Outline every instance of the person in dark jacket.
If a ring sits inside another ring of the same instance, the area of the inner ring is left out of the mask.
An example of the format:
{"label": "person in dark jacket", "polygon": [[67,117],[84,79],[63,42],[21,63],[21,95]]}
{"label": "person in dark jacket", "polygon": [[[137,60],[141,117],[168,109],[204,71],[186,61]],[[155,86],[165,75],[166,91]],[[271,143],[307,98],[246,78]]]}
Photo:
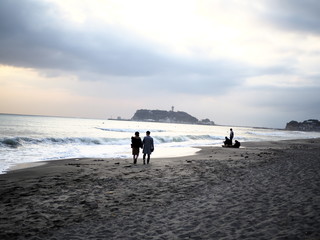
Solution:
{"label": "person in dark jacket", "polygon": [[142,149],[143,145],[141,138],[139,136],[139,132],[135,132],[135,136],[131,137],[131,144],[133,159],[133,163],[136,164],[137,162],[137,160],[139,156],[140,149],[141,147]]}
{"label": "person in dark jacket", "polygon": [[232,146],[232,141],[227,137],[225,137],[224,146],[228,147]]}
{"label": "person in dark jacket", "polygon": [[239,141],[235,140],[235,145],[234,143],[233,148],[240,148],[240,144],[241,145]]}

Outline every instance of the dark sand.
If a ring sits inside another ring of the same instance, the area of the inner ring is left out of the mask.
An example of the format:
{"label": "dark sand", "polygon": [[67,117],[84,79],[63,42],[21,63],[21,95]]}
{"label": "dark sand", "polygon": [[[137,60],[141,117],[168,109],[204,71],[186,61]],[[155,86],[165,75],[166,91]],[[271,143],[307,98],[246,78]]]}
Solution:
{"label": "dark sand", "polygon": [[243,148],[237,149],[217,147],[204,147],[196,156],[162,159],[151,159],[151,165],[142,165],[141,157],[136,165],[131,165],[132,159],[85,159],[52,161],[44,165],[10,172],[0,176],[0,239],[255,239],[320,239],[320,139],[251,143],[244,143]]}

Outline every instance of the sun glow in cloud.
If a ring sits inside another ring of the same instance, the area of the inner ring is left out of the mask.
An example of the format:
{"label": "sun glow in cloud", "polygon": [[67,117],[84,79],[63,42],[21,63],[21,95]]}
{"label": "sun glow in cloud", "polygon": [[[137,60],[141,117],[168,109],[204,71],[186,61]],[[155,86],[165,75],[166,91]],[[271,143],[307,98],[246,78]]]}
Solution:
{"label": "sun glow in cloud", "polygon": [[[320,36],[318,11],[320,4],[315,1],[291,1],[263,0],[259,1],[243,0],[154,0],[81,0],[45,0],[19,1],[19,7],[10,0],[2,0],[0,4],[0,87],[1,112],[56,114],[63,108],[60,115],[95,116],[121,116],[128,119],[137,108],[167,108],[174,105],[200,118],[220,119],[231,124],[232,119],[240,119],[247,126],[246,119],[255,119],[255,124],[260,121],[265,123],[270,111],[280,114],[278,118],[282,125],[287,119],[284,113],[290,113],[290,119],[303,120],[308,117],[320,119],[318,107],[310,108],[319,104],[320,74],[319,64],[320,58]],[[304,105],[307,110],[302,117],[299,107]],[[286,104],[277,104],[280,100]],[[218,113],[225,116],[216,117]],[[259,112],[259,118],[254,114]]]}
{"label": "sun glow in cloud", "polygon": [[[125,0],[87,0],[79,1],[73,0],[65,1],[47,0],[56,4],[64,14],[68,21],[85,26],[93,22],[98,25],[106,25],[121,27],[159,45],[163,48],[182,56],[193,57],[203,57],[211,59],[230,59],[250,64],[263,66],[264,64],[283,59],[287,54],[288,58],[293,56],[290,52],[284,53],[282,49],[290,49],[298,47],[301,40],[297,34],[290,32],[286,33],[275,29],[266,22],[260,21],[257,13],[266,11],[263,3],[253,3],[246,1],[231,1],[232,8],[229,1],[211,1],[183,0],[171,1],[167,0],[159,1],[139,0],[135,1]],[[315,42],[311,39],[306,41]]]}

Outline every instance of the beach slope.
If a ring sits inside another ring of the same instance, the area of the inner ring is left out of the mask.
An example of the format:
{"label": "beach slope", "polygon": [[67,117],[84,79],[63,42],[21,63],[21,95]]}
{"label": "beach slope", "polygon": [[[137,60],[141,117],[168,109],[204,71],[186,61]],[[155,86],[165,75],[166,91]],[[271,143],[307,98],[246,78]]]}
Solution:
{"label": "beach slope", "polygon": [[143,165],[140,158],[137,165],[131,165],[132,159],[74,159],[51,161],[41,166],[13,171],[0,176],[0,239],[311,239],[320,239],[320,139],[246,143],[239,149],[216,147],[204,147],[195,156],[161,159],[151,159],[151,164]]}

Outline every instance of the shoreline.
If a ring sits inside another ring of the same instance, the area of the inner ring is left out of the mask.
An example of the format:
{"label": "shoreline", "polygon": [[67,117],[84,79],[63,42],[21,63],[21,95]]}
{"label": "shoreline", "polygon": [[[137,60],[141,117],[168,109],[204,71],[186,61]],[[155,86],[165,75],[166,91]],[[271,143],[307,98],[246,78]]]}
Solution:
{"label": "shoreline", "polygon": [[[10,172],[18,170],[22,170],[36,167],[52,163],[50,162],[61,161],[70,161],[75,160],[75,161],[83,159],[95,159],[91,157],[86,157],[88,158],[74,158],[47,160],[33,162],[19,163],[14,164],[2,173],[0,173],[0,177],[2,175],[8,174]],[[159,160],[164,159],[189,158],[196,155],[203,150],[203,149],[212,147],[213,148],[219,148],[223,145],[222,141],[221,144],[217,144],[209,146],[200,146],[190,147],[194,149],[195,149],[193,154],[179,156],[159,157],[153,158]],[[296,139],[292,140],[288,140],[270,141],[257,141],[259,142],[253,141],[243,142],[240,148],[241,149],[247,148],[245,147],[247,146],[262,146],[265,144],[269,144],[273,142],[290,141],[300,141],[309,140],[307,139]],[[130,159],[128,158],[98,158],[100,159],[109,160],[114,159],[130,161]],[[142,162],[142,153],[140,153],[139,158]]]}
{"label": "shoreline", "polygon": [[9,172],[13,171],[26,169],[35,167],[40,166],[47,164],[48,161],[43,161],[39,162],[34,162],[22,163],[18,163],[12,166],[5,171],[3,172],[5,173],[0,173],[1,174],[7,174]]}
{"label": "shoreline", "polygon": [[[121,161],[130,162],[130,159],[125,157],[109,158],[99,158],[87,157],[81,158],[83,157],[79,158],[71,158],[48,160],[39,161],[33,162],[17,163],[13,165],[6,170],[2,173],[0,173],[0,177],[2,175],[9,174],[7,173],[15,171],[19,170],[23,170],[22,171],[26,169],[37,167],[44,165],[49,164],[52,162],[59,161],[77,161],[87,159],[92,159],[90,160],[97,159],[102,159],[105,161],[109,161],[114,160]],[[159,157],[157,157],[152,159],[163,161],[163,159],[168,159],[183,158],[187,157],[188,158],[197,155],[197,154],[202,148],[206,148],[208,146],[195,146],[197,147],[192,147],[190,148],[194,149],[193,154],[187,154],[179,156]],[[142,154],[140,151],[139,160],[142,161]],[[215,147],[219,147],[220,145],[218,146],[212,146]]]}
{"label": "shoreline", "polygon": [[70,159],[47,161],[44,165],[10,171],[0,176],[0,209],[2,214],[0,218],[0,235],[1,239],[116,239],[292,239],[320,239],[320,175],[320,139],[304,139],[302,140],[287,140],[272,142],[245,142],[240,149],[205,146],[195,155],[181,157],[156,159],[151,157],[151,164],[144,166],[140,155],[137,166],[132,164],[132,159],[104,159],[100,158]]}
{"label": "shoreline", "polygon": [[[38,161],[34,162],[18,163],[15,164],[10,167],[2,173],[0,173],[0,177],[2,175],[8,174],[10,172],[14,171],[27,169],[49,164],[52,162],[59,161],[76,161],[86,159],[96,159],[91,157],[86,157],[88,158],[72,158],[48,160]],[[194,149],[194,153],[192,154],[179,156],[159,157],[154,158],[156,161],[159,160],[162,162],[167,160],[168,159],[191,158],[197,155],[203,151],[204,149],[212,147],[213,148],[220,148],[223,144],[222,142],[221,144],[217,144],[209,146],[200,146],[190,147]],[[283,142],[292,141],[299,141],[310,140],[308,139],[296,139],[292,140],[288,140],[270,141],[250,141],[241,143],[241,145],[240,149],[244,149],[249,146],[250,147],[261,147],[267,144],[268,145],[270,144],[285,141]],[[124,161],[128,163],[130,162],[130,158],[97,158],[99,159],[103,159],[107,161],[111,161],[112,160],[117,159],[117,161]],[[142,153],[140,153],[139,158],[140,161],[142,161]]]}

